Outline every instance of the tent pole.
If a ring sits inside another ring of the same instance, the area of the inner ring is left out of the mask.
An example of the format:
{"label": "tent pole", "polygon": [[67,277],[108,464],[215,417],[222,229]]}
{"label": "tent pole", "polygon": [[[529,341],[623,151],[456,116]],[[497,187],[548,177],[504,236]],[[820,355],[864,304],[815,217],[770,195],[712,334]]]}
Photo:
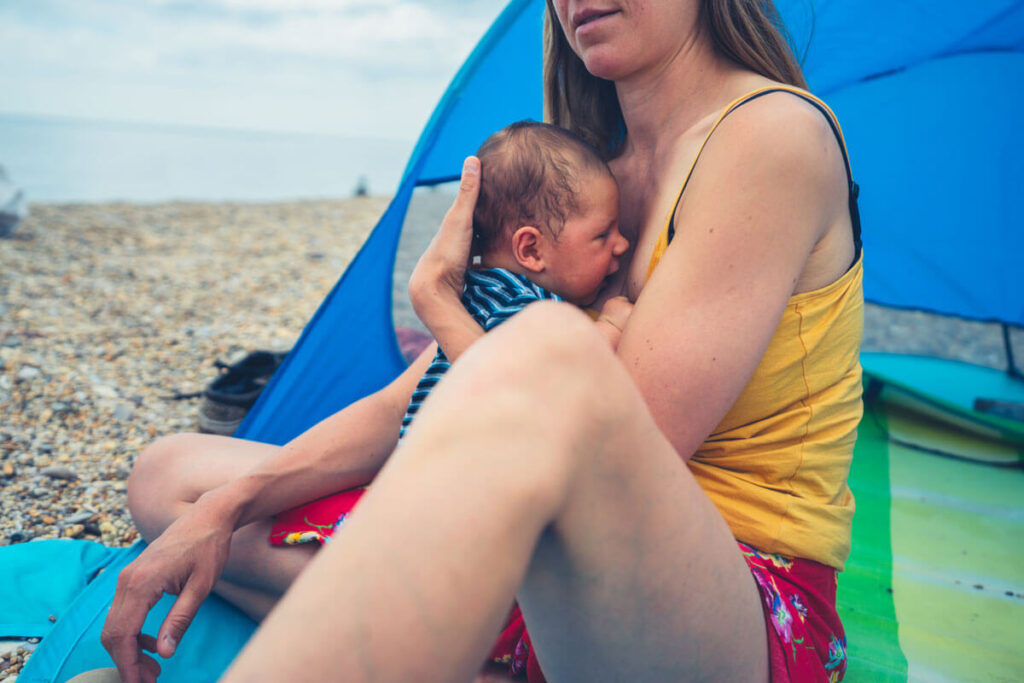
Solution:
{"label": "tent pole", "polygon": [[1009,325],[1005,323],[1001,323],[1004,345],[1008,366],[1007,371],[1010,376],[1019,379],[1024,380],[1024,373],[1017,367],[1014,356],[1009,329]]}

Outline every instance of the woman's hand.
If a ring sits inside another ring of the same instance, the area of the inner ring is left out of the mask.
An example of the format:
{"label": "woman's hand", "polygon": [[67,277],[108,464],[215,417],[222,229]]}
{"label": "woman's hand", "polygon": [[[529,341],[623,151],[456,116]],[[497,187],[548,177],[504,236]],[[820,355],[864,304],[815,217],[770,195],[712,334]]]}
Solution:
{"label": "woman's hand", "polygon": [[447,213],[437,233],[418,262],[411,276],[409,286],[410,300],[418,316],[436,338],[450,360],[454,361],[470,345],[483,334],[483,330],[464,309],[460,301],[466,272],[470,265],[473,236],[473,213],[479,192],[481,171],[479,160],[472,156],[465,159],[459,191],[452,206]]}
{"label": "woman's hand", "polygon": [[[225,567],[235,519],[221,506],[204,497],[194,504],[130,564],[120,573],[114,598],[101,635],[101,642],[112,658],[124,683],[155,682],[161,668],[154,658],[144,654],[143,650],[156,652],[165,659],[172,655],[203,601],[209,594]],[[179,596],[161,625],[157,638],[141,633],[147,614],[165,593]]]}
{"label": "woman's hand", "polygon": [[457,299],[461,296],[466,272],[470,264],[473,232],[472,218],[480,186],[480,164],[478,158],[470,156],[465,160],[459,190],[454,202],[444,218],[438,231],[417,263],[410,278],[409,291],[414,307],[419,314],[420,308],[419,303],[437,296],[453,296]]}
{"label": "woman's hand", "polygon": [[618,296],[608,299],[602,307],[596,322],[599,330],[608,340],[613,349],[617,349],[619,340],[623,329],[633,310],[633,304],[624,296]]}

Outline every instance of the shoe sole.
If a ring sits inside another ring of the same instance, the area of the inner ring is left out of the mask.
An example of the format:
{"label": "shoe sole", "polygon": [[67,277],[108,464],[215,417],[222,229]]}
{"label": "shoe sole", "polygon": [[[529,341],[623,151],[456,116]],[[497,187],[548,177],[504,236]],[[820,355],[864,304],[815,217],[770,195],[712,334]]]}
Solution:
{"label": "shoe sole", "polygon": [[242,422],[242,419],[223,421],[212,419],[202,413],[199,413],[198,420],[198,429],[200,433],[216,434],[226,436],[233,436],[235,432]]}

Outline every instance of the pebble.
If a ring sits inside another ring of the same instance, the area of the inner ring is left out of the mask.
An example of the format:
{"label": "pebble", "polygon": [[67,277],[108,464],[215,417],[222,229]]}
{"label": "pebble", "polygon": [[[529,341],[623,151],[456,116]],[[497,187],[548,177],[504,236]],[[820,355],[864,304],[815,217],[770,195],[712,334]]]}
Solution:
{"label": "pebble", "polygon": [[63,520],[65,524],[73,525],[76,524],[81,524],[90,521],[97,513],[90,510],[86,510],[70,516]]}
{"label": "pebble", "polygon": [[100,384],[94,385],[93,390],[94,394],[102,398],[117,398],[118,395],[116,389],[105,385]]}
{"label": "pebble", "polygon": [[132,406],[127,404],[118,404],[115,408],[112,416],[115,420],[122,421],[127,421],[132,417],[134,410]]}
{"label": "pebble", "polygon": [[78,475],[72,468],[61,466],[49,466],[41,469],[40,473],[51,478],[72,481],[78,479]]}
{"label": "pebble", "polygon": [[[383,198],[266,204],[33,204],[22,229],[32,239],[0,240],[0,488],[0,546],[50,538],[86,538],[114,546],[128,545],[138,538],[125,501],[126,480],[136,455],[152,440],[166,434],[195,429],[199,400],[169,401],[169,394],[199,391],[218,374],[213,361],[256,349],[289,349],[388,204]],[[310,251],[326,254],[321,260],[306,257]]]}
{"label": "pebble", "polygon": [[30,380],[40,376],[41,372],[38,368],[26,365],[27,366],[22,367],[17,374],[17,378],[21,380]]}

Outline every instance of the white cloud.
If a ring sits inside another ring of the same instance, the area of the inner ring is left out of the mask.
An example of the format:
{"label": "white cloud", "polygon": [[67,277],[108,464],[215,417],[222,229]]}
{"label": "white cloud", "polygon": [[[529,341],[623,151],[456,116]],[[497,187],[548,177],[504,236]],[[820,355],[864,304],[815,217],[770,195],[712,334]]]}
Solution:
{"label": "white cloud", "polygon": [[20,55],[18,69],[0,69],[0,90],[6,94],[0,109],[97,117],[246,126],[267,129],[313,130],[413,138],[460,64],[504,4],[503,0],[467,3],[396,0],[94,0],[36,0],[28,4],[0,5],[0,41],[8,55]]}

